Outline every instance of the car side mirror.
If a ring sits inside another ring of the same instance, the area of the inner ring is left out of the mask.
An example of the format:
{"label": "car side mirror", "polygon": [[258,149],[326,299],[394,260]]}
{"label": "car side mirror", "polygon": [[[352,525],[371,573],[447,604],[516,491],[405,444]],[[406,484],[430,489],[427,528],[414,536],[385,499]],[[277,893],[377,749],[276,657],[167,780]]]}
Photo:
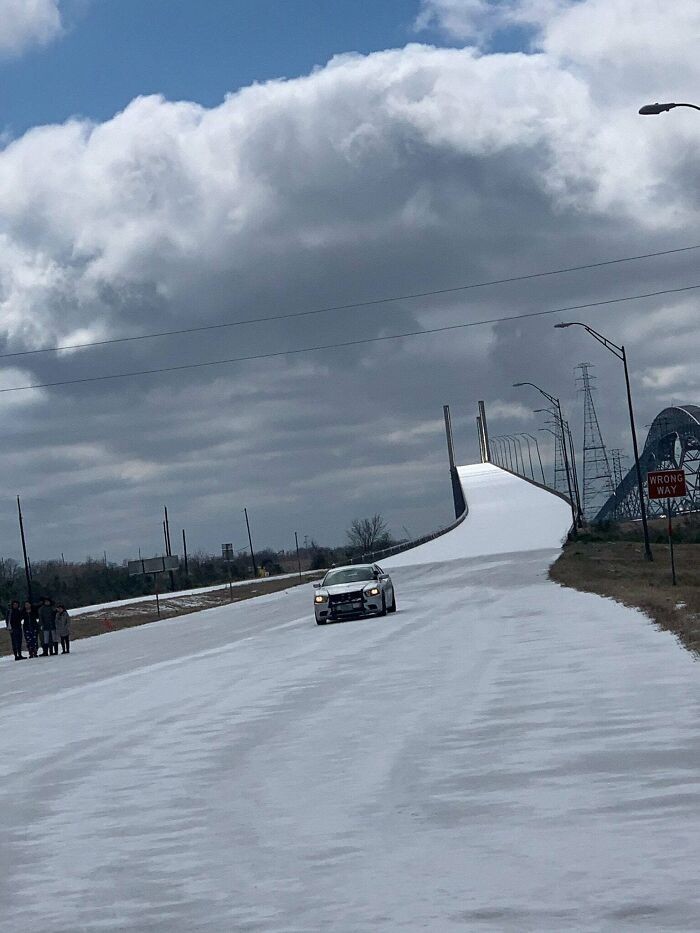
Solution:
{"label": "car side mirror", "polygon": [[312,583],[313,588],[320,588],[321,584],[321,581],[317,581]]}

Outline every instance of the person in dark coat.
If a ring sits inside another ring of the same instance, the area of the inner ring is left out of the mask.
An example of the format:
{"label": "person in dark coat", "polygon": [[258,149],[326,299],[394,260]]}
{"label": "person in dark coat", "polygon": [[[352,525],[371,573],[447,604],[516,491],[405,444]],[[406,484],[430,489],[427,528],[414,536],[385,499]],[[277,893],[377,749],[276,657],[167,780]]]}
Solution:
{"label": "person in dark coat", "polygon": [[56,628],[55,617],[56,613],[51,601],[48,597],[44,597],[38,611],[39,624],[42,635],[42,656],[58,654],[58,646],[55,636]]}
{"label": "person in dark coat", "polygon": [[22,627],[22,615],[19,602],[18,600],[13,600],[6,614],[6,625],[10,632],[13,652],[15,660],[26,659],[22,652],[22,642],[23,638]]}
{"label": "person in dark coat", "polygon": [[24,628],[24,636],[28,652],[29,658],[36,658],[38,655],[38,639],[39,629],[37,613],[35,608],[30,601],[25,601],[22,611],[22,617]]}
{"label": "person in dark coat", "polygon": [[61,648],[61,653],[70,653],[70,617],[65,607],[59,603],[56,608],[56,615],[55,619],[56,625],[56,637],[60,638]]}

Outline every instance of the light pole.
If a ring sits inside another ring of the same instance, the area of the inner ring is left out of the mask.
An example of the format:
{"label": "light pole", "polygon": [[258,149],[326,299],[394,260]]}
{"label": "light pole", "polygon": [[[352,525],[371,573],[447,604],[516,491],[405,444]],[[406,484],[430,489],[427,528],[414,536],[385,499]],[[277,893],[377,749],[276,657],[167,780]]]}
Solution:
{"label": "light pole", "polygon": [[507,469],[512,469],[512,458],[510,448],[507,444],[505,438],[499,435],[497,439],[500,446],[502,461],[502,466]]}
{"label": "light pole", "polygon": [[531,452],[531,446],[529,442],[529,438],[527,434],[522,431],[518,436],[524,437],[526,441],[530,466],[530,474],[532,479],[534,480],[534,470]]}
{"label": "light pole", "polygon": [[576,499],[579,518],[581,519],[583,514],[581,505],[580,490],[578,478],[576,460],[574,443],[572,434],[568,420],[565,420],[566,430],[568,438],[572,469],[574,492]]}
{"label": "light pole", "polygon": [[535,389],[553,405],[555,406],[561,432],[565,471],[566,471],[567,483],[572,514],[574,533],[581,520],[576,508],[572,487],[571,474],[564,427],[564,422],[559,398],[551,395],[532,382],[522,382],[513,384],[513,387],[520,387],[529,386]]}
{"label": "light pole", "polygon": [[639,111],[639,115],[656,115],[678,107],[685,107],[700,110],[700,106],[689,103],[655,103],[642,106]]}
{"label": "light pole", "polygon": [[490,439],[495,446],[495,453],[496,461],[497,465],[503,467],[505,462],[505,460],[501,443],[501,440],[499,436],[495,436]]}
{"label": "light pole", "polygon": [[508,442],[507,442],[504,434],[499,434],[498,437],[492,438],[500,443],[501,449],[501,456],[503,461],[502,465],[505,470],[513,470],[513,455]]}
{"label": "light pole", "polygon": [[539,448],[539,445],[536,437],[530,434],[524,435],[534,441],[541,471],[543,485],[546,485],[546,480]]}
{"label": "light pole", "polygon": [[507,447],[509,459],[509,466],[511,471],[517,473],[518,469],[517,462],[517,452],[514,445],[511,444],[511,440],[508,435],[503,435],[504,441]]}
{"label": "light pole", "polygon": [[[518,435],[505,435],[513,441],[516,454],[516,472],[520,472],[522,468],[522,475],[525,476],[525,468],[522,451],[522,446],[517,436]],[[518,466],[518,452],[520,457],[520,466]]]}
{"label": "light pole", "polygon": [[640,503],[640,507],[644,538],[645,556],[646,560],[653,561],[653,556],[650,544],[646,507],[639,455],[628,367],[626,352],[624,345],[620,346],[609,340],[586,324],[579,322],[561,322],[553,325],[557,328],[566,328],[572,326],[580,326],[584,329],[623,363],[630,423],[633,445]]}

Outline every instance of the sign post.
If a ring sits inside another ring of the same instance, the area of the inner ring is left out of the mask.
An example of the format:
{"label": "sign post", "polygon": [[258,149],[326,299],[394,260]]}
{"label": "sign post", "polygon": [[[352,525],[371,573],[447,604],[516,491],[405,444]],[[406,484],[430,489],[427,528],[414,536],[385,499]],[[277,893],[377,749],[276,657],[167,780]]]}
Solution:
{"label": "sign post", "polygon": [[231,564],[234,559],[233,543],[224,543],[222,546],[222,558],[227,563],[229,580],[229,589],[230,601],[233,602]]}
{"label": "sign post", "polygon": [[649,498],[655,500],[666,499],[666,507],[668,519],[668,537],[671,563],[672,579],[672,586],[677,585],[674,550],[672,522],[672,499],[687,496],[685,471],[683,469],[663,471],[652,471],[647,474],[647,485]]}
{"label": "sign post", "polygon": [[133,560],[128,562],[128,572],[130,576],[137,575],[153,575],[156,599],[157,617],[161,619],[158,580],[158,574],[173,571],[179,568],[179,559],[177,555],[168,555],[163,557],[158,557],[147,559]]}

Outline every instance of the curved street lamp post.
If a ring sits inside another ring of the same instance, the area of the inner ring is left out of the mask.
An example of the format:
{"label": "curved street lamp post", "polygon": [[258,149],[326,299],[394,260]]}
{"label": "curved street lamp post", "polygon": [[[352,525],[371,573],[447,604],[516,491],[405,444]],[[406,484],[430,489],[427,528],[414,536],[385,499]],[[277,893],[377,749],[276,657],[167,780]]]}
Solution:
{"label": "curved street lamp post", "polygon": [[508,458],[506,445],[503,436],[495,436],[491,439],[497,443],[500,462],[499,465],[508,470]]}
{"label": "curved street lamp post", "polygon": [[516,473],[518,472],[517,457],[517,452],[511,438],[507,435],[502,435],[507,446],[509,457],[509,462],[511,471]]}
{"label": "curved street lamp post", "polygon": [[546,485],[546,480],[539,448],[539,445],[536,437],[530,434],[524,435],[534,441],[541,472],[543,485]]}
{"label": "curved street lamp post", "polygon": [[692,108],[693,109],[700,110],[700,106],[689,103],[655,103],[642,106],[639,111],[639,115],[656,115],[680,107]]}
{"label": "curved street lamp post", "polygon": [[520,432],[519,436],[525,438],[527,446],[529,462],[530,466],[530,476],[534,481],[534,470],[531,451],[531,446],[529,441],[529,437],[525,432]]}
{"label": "curved street lamp post", "polygon": [[498,442],[500,446],[501,453],[502,465],[505,469],[510,469],[509,460],[510,452],[503,437],[499,435]]}
{"label": "curved street lamp post", "polygon": [[580,491],[577,469],[575,450],[572,434],[568,420],[565,420],[566,431],[568,436],[569,446],[572,468],[572,474],[575,498],[576,498],[577,508],[579,517],[582,518],[583,514],[581,502]]}
{"label": "curved street lamp post", "polygon": [[[522,452],[522,446],[517,436],[518,435],[504,435],[513,442],[515,453],[516,472],[519,473],[523,470],[521,476],[525,474],[523,457]],[[520,465],[518,462],[518,454],[520,457]]]}
{"label": "curved street lamp post", "polygon": [[571,507],[574,530],[581,525],[581,519],[580,512],[577,513],[577,508],[573,493],[571,471],[567,449],[566,436],[564,426],[564,421],[559,398],[551,395],[532,382],[520,382],[513,384],[513,387],[520,387],[529,386],[535,389],[555,407],[555,414],[558,419],[562,438],[562,445],[569,497]]}
{"label": "curved street lamp post", "polygon": [[624,345],[620,346],[607,339],[588,325],[581,322],[561,322],[553,325],[557,328],[565,328],[573,326],[580,326],[607,349],[623,363],[631,433],[632,437],[641,514],[644,538],[645,558],[651,561],[653,557],[650,544],[644,488],[641,471],[631,391],[627,358]]}

